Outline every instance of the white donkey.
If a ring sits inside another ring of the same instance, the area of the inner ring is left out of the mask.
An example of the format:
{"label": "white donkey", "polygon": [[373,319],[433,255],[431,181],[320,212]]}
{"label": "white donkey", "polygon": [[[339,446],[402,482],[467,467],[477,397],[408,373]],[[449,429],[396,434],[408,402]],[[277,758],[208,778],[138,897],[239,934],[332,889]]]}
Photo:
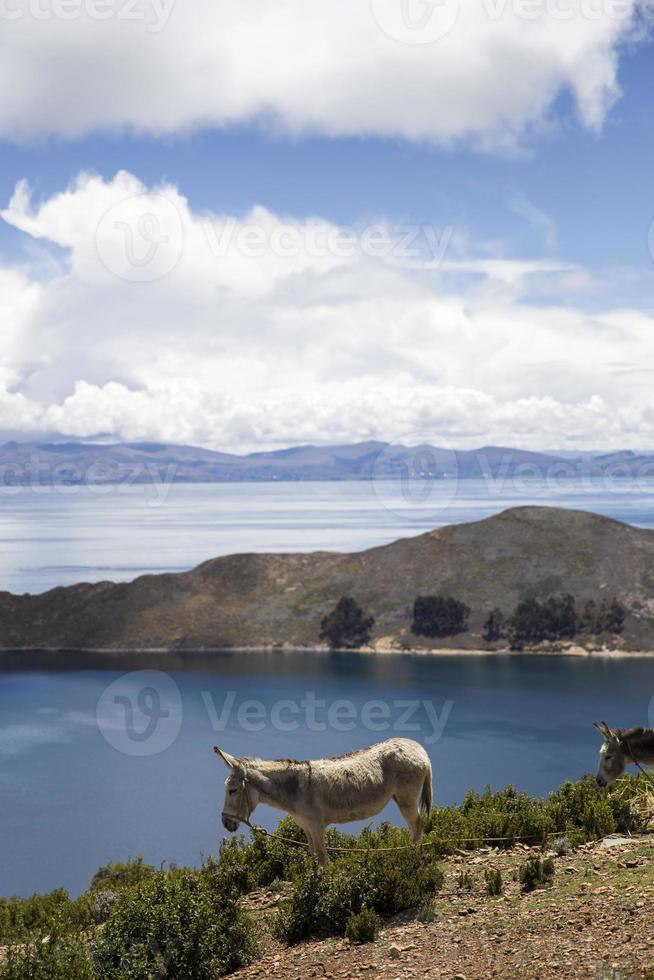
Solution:
{"label": "white donkey", "polygon": [[610,729],[606,722],[594,723],[604,738],[604,742],[600,750],[600,762],[596,779],[599,786],[604,787],[611,785],[621,776],[629,764],[646,765],[654,765],[654,728]]}
{"label": "white donkey", "polygon": [[412,834],[413,844],[418,845],[422,834],[420,811],[430,814],[432,801],[432,770],[428,755],[420,744],[410,739],[394,738],[343,756],[309,761],[276,760],[270,761],[248,758],[236,758],[215,746],[214,750],[231,770],[225,782],[225,798],[222,813],[223,826],[230,832],[236,832],[240,823],[247,823],[258,803],[264,803],[289,813],[305,832],[311,852],[322,865],[326,859],[324,836],[327,825],[369,818],[379,813],[392,798],[396,802]]}

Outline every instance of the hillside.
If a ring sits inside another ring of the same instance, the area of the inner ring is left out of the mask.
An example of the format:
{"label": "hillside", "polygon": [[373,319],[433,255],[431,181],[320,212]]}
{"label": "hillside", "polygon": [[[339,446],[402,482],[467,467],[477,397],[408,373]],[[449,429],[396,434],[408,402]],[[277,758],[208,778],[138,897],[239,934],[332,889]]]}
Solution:
{"label": "hillside", "polygon": [[333,446],[298,446],[279,450],[239,455],[183,445],[152,443],[100,444],[78,443],[7,443],[0,447],[0,486],[82,485],[117,483],[189,483],[301,481],[324,481],[413,478],[419,480],[451,478],[521,479],[537,477],[561,480],[579,475],[611,475],[613,479],[634,476],[650,478],[654,472],[654,457],[625,451],[604,455],[588,452],[574,455],[536,452],[520,449],[490,446],[472,450],[452,450],[426,444],[412,447],[376,441]]}
{"label": "hillside", "polygon": [[[444,646],[473,649],[484,647],[480,633],[488,611],[496,605],[509,613],[520,599],[571,592],[578,601],[617,597],[628,612],[620,644],[631,649],[654,650],[654,533],[584,512],[547,508],[515,508],[481,522],[450,526],[359,553],[245,554],[213,559],[186,573],[145,576],[126,584],[101,583],[59,588],[39,596],[0,594],[0,642],[3,649],[204,649],[275,646],[318,647],[320,620],[343,595],[351,595],[376,618],[374,641],[380,649]],[[409,631],[412,605],[417,594],[448,594],[467,603],[472,609],[469,631],[444,641],[417,640]]]}

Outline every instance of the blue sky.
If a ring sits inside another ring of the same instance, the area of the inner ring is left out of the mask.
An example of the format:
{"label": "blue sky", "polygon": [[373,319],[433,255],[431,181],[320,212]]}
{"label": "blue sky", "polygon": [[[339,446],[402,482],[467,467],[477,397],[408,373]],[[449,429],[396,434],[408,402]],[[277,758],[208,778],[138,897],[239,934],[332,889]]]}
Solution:
{"label": "blue sky", "polygon": [[[156,57],[175,50],[175,37],[136,35],[132,79],[110,60],[116,84],[101,86],[104,52],[98,23],[86,24],[88,49],[76,80],[61,64],[62,51],[80,57],[73,32],[84,25],[18,25],[38,33],[41,55],[55,67],[2,114],[0,261],[7,277],[8,341],[0,359],[0,426],[5,432],[54,433],[66,438],[158,438],[237,449],[374,437],[471,445],[492,440],[544,447],[654,445],[651,398],[651,316],[654,264],[647,242],[654,211],[651,183],[654,159],[652,44],[613,24],[535,25],[501,21],[471,40],[456,31],[420,49],[383,37],[382,64],[360,68],[376,38],[361,31],[348,59],[338,48],[340,1],[321,30],[335,32],[309,60],[293,64],[292,87],[277,71],[256,81],[257,59],[247,62],[248,75],[223,74],[177,99],[172,84],[189,66],[164,60],[172,77],[170,92],[162,92]],[[255,205],[265,209],[263,224],[295,226],[315,217],[331,225],[429,226],[452,235],[438,269],[381,269],[369,262],[295,259],[281,271],[277,258],[235,257],[216,272],[201,246],[203,222],[230,219],[250,226]],[[97,236],[106,208],[162,192],[179,214],[184,247],[175,266],[139,283],[112,267]],[[276,58],[293,60],[298,47],[284,51],[284,18],[298,14],[293,0],[267,7],[270,24],[249,26],[262,50],[279,21]],[[207,49],[183,55],[196,71],[205,72]],[[225,20],[219,27],[240,54],[238,27]],[[90,246],[105,263],[99,273],[87,264]],[[387,13],[398,0],[372,0]],[[225,41],[221,33],[215,47],[217,63]],[[458,68],[462,50],[470,63]]]}

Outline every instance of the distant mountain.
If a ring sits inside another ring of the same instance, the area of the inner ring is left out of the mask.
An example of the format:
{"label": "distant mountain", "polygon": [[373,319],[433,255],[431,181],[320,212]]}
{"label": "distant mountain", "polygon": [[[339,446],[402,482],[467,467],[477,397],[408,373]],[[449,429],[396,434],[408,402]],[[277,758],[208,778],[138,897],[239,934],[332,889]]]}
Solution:
{"label": "distant mountain", "polygon": [[204,483],[253,481],[327,481],[377,479],[421,480],[451,478],[552,477],[558,479],[579,474],[654,477],[654,456],[626,451],[601,455],[594,453],[576,455],[533,452],[526,450],[490,446],[468,451],[454,451],[426,444],[413,447],[372,441],[342,446],[303,446],[242,456],[186,446],[151,443],[131,443],[111,445],[72,443],[8,443],[0,447],[0,486],[15,485],[83,484],[170,482]]}
{"label": "distant mountain", "polygon": [[[611,644],[639,650],[654,650],[654,533],[584,512],[538,507],[515,508],[481,522],[454,525],[359,553],[245,554],[213,559],[186,573],[144,576],[128,584],[98,583],[59,588],[35,597],[0,593],[0,646],[5,649],[178,650],[230,648],[318,647],[321,619],[343,595],[352,595],[376,620],[374,634],[378,649],[441,646],[483,649],[482,626],[489,611],[497,606],[509,614],[520,599],[572,593],[581,609],[587,600],[618,599],[627,612],[624,633]],[[410,633],[412,605],[417,595],[442,594],[463,601],[471,608],[470,631],[443,641],[420,640]]]}

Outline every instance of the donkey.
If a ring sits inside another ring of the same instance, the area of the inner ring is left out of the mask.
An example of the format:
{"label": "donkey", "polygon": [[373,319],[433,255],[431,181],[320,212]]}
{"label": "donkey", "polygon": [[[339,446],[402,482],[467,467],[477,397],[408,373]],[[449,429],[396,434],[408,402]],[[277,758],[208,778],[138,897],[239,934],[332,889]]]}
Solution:
{"label": "donkey", "polygon": [[290,813],[304,831],[312,854],[323,866],[326,861],[325,830],[328,825],[369,818],[379,813],[391,799],[395,801],[411,832],[414,846],[419,843],[422,833],[421,811],[429,815],[432,803],[432,770],[428,755],[420,744],[410,739],[394,738],[342,756],[309,761],[278,760],[266,761],[255,758],[237,758],[215,746],[214,750],[228,766],[229,773],[225,782],[225,798],[221,817],[224,828],[235,833],[240,823],[249,823],[250,816],[260,802]]}
{"label": "donkey", "polygon": [[639,727],[628,729],[610,729],[606,722],[593,723],[605,739],[600,751],[600,758],[599,767],[596,779],[599,787],[606,787],[614,783],[623,773],[629,764],[654,765],[654,729]]}

